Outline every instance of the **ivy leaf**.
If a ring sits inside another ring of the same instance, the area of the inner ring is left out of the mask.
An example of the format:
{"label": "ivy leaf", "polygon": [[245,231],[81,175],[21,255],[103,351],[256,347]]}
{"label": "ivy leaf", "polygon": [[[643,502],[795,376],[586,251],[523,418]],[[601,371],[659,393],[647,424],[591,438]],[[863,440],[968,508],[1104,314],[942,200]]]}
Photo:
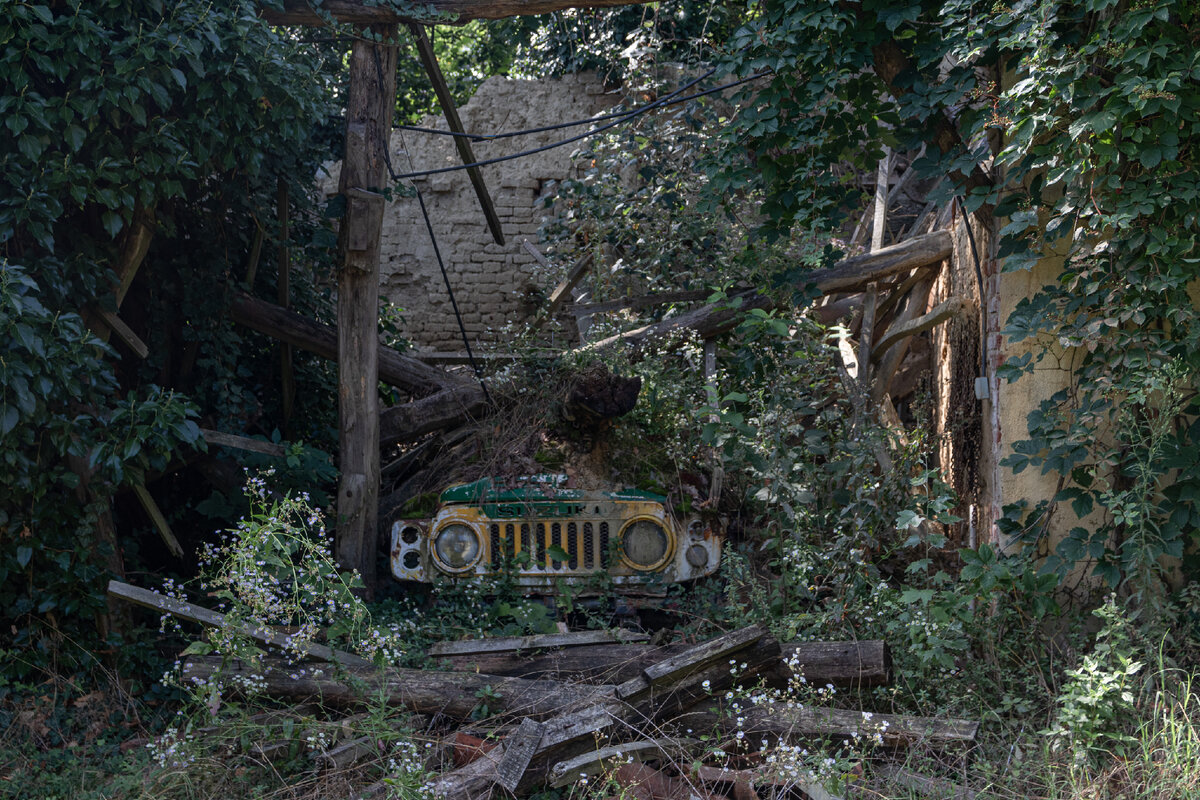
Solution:
{"label": "ivy leaf", "polygon": [[28,546],[19,546],[16,551],[16,558],[18,565],[22,568],[26,567],[29,563],[32,557],[33,549]]}

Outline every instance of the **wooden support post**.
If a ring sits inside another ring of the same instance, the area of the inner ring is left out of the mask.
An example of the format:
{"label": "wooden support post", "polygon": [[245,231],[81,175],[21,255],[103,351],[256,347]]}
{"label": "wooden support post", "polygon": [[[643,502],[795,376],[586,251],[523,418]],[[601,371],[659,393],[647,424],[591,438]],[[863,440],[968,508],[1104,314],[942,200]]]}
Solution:
{"label": "wooden support post", "polygon": [[339,241],[341,260],[338,278],[339,445],[341,479],[339,484],[336,554],[341,567],[356,570],[362,577],[366,598],[372,598],[376,581],[376,522],[379,486],[378,317],[379,281],[379,252],[384,200],[379,191],[388,184],[387,161],[395,94],[397,56],[395,23],[368,27],[366,36],[355,40],[350,58],[346,137],[339,191],[347,200]]}
{"label": "wooden support post", "polygon": [[[290,268],[289,227],[290,205],[287,184],[282,175],[277,181],[277,208],[279,232],[278,270],[277,281],[277,298],[280,308],[288,309],[290,305]],[[295,383],[293,364],[292,346],[285,342],[281,344],[280,358],[283,426],[286,438],[290,439],[290,421],[294,411]]]}

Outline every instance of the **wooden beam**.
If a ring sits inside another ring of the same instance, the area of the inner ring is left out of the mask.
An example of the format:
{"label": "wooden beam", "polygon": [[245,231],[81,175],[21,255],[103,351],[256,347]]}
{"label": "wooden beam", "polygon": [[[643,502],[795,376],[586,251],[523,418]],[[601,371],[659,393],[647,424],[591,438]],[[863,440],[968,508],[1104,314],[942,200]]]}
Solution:
{"label": "wooden beam", "polygon": [[[144,360],[148,355],[148,347],[120,317],[107,309],[99,308],[96,313],[106,326],[139,358]],[[102,336],[106,341],[108,336]]]}
{"label": "wooden beam", "polygon": [[949,257],[952,251],[952,240],[948,231],[940,230],[929,234],[915,237],[870,253],[848,258],[829,268],[818,270],[802,275],[797,282],[801,285],[812,284],[823,294],[863,290],[869,283],[937,262]]}
{"label": "wooden beam", "polygon": [[543,14],[573,8],[605,8],[639,4],[649,0],[428,0],[414,7],[414,13],[405,14],[393,8],[368,5],[356,0],[322,0],[319,4],[323,13],[318,13],[308,0],[284,0],[282,11],[265,8],[259,13],[271,25],[327,26],[330,15],[338,23],[364,26],[405,22],[429,22],[433,13],[447,15],[448,19],[439,21],[464,23],[473,19],[500,19],[508,17]]}
{"label": "wooden beam", "polygon": [[185,552],[175,536],[165,516],[146,488],[143,484],[134,484],[132,488],[144,510],[151,519],[171,555],[177,558],[183,558]]}
{"label": "wooden beam", "polygon": [[372,600],[376,584],[376,526],[379,486],[378,302],[379,298],[379,257],[384,198],[381,192],[388,184],[387,160],[394,106],[398,48],[394,44],[398,30],[394,24],[379,24],[370,29],[377,42],[362,36],[354,40],[349,61],[349,88],[347,93],[345,146],[338,192],[348,200],[339,233],[338,314],[339,481],[335,549],[338,564],[361,575],[364,597]]}
{"label": "wooden beam", "polygon": [[[452,95],[438,63],[431,43],[422,25],[408,22],[408,27],[415,41],[419,57],[432,85],[447,122],[450,131],[461,134],[465,132]],[[503,230],[493,202],[485,184],[480,167],[472,166],[466,170],[495,243],[499,245],[505,245]],[[463,164],[474,164],[476,160],[469,138],[456,135],[453,139]]]}
{"label": "wooden beam", "polygon": [[972,304],[964,297],[955,296],[941,303],[922,316],[894,325],[878,342],[873,357],[878,358],[900,339],[914,335],[929,329],[962,313]]}
{"label": "wooden beam", "polygon": [[597,314],[626,309],[641,310],[669,304],[704,300],[711,296],[712,292],[708,290],[682,290],[653,293],[646,295],[596,303],[578,303],[568,306],[568,310],[576,316]]}
{"label": "wooden beam", "polygon": [[201,435],[208,444],[232,448],[280,458],[287,457],[287,448],[278,444],[253,439],[248,437],[202,428]]}
{"label": "wooden beam", "polygon": [[550,718],[573,707],[581,708],[593,702],[611,698],[612,687],[588,685],[576,686],[555,681],[510,678],[473,673],[397,668],[376,668],[368,664],[344,664],[336,671],[325,665],[310,663],[297,666],[280,657],[264,657],[259,664],[228,660],[216,655],[189,658],[185,663],[183,675],[185,680],[210,678],[214,675],[254,677],[268,696],[292,700],[319,698],[325,707],[352,707],[378,704],[463,720],[481,709],[480,691],[491,694],[486,703],[490,716],[523,716],[538,720]]}
{"label": "wooden beam", "polygon": [[485,653],[516,652],[540,649],[603,644],[645,642],[649,637],[645,634],[619,629],[613,630],[580,631],[512,637],[491,637],[481,639],[434,643],[429,649],[429,655],[433,657],[456,656]]}
{"label": "wooden beam", "polygon": [[[297,312],[242,293],[234,293],[229,308],[229,315],[236,323],[327,359],[336,361],[338,357],[338,329],[312,320]],[[377,372],[379,380],[415,395],[425,395],[459,385],[458,379],[442,370],[424,363],[420,360],[381,345],[377,351]]]}
{"label": "wooden beam", "polygon": [[[534,329],[538,328],[556,314],[572,291],[585,276],[592,264],[593,255],[589,253],[578,259],[570,269],[566,278],[555,287],[551,294],[547,303],[537,314],[531,325]],[[549,262],[525,239],[522,246],[528,251],[544,266],[549,266]]]}
{"label": "wooden beam", "polygon": [[[224,615],[201,606],[163,596],[159,593],[133,586],[113,579],[108,586],[109,596],[125,600],[158,612],[164,612],[183,620],[198,623],[207,627],[222,628],[226,626],[226,619]],[[347,666],[369,667],[372,663],[353,654],[313,643],[305,648],[303,654],[324,661],[334,662]],[[241,632],[256,641],[286,651],[293,648],[291,637],[278,632],[274,628],[245,625],[240,628]],[[217,656],[218,663],[222,660]]]}

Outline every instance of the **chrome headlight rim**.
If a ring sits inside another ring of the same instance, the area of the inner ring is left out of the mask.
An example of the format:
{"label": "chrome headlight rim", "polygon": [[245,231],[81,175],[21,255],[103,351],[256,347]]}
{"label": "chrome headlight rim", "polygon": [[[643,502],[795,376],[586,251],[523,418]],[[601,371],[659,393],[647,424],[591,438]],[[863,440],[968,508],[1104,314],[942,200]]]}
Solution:
{"label": "chrome headlight rim", "polygon": [[[472,570],[480,561],[484,554],[484,538],[480,531],[475,526],[459,520],[448,520],[436,528],[430,537],[429,551],[433,561],[438,569],[449,574],[461,574]],[[454,528],[462,528],[471,534],[475,541],[475,547],[474,554],[461,566],[454,566],[444,558],[438,544],[442,536]]]}
{"label": "chrome headlight rim", "polygon": [[[639,572],[652,572],[660,570],[672,560],[677,543],[675,537],[664,520],[656,517],[643,515],[631,519],[622,525],[618,533],[617,540],[619,544],[619,556],[622,562],[630,568]],[[635,561],[626,553],[625,538],[633,527],[640,523],[650,523],[660,530],[665,540],[664,550],[660,559],[652,564],[642,564]]]}

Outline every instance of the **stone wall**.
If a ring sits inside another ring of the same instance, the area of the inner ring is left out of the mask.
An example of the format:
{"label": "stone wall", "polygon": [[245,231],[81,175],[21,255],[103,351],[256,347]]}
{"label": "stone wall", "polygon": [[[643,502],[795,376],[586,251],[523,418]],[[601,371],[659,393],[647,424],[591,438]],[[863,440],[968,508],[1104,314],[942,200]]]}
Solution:
{"label": "stone wall", "polygon": [[[534,274],[535,260],[521,245],[525,239],[536,245],[544,208],[543,200],[555,182],[578,175],[584,165],[571,158],[582,142],[481,168],[507,242],[495,245],[465,170],[417,178],[471,344],[499,341],[504,325],[528,317],[535,308],[530,293],[554,289]],[[381,253],[381,295],[404,310],[404,332],[422,352],[462,352],[464,347],[426,226],[415,196],[389,203],[385,212]],[[488,134],[536,128],[589,117],[615,105],[618,96],[606,93],[596,75],[584,74],[540,80],[487,79],[459,112],[466,132]],[[451,136],[397,130],[391,141],[391,163],[395,172],[402,173],[462,164]],[[586,126],[472,144],[478,161],[534,149],[586,131]],[[335,195],[341,162],[330,165],[321,186],[326,195]],[[419,126],[447,130],[445,119],[439,116],[423,119]]]}

